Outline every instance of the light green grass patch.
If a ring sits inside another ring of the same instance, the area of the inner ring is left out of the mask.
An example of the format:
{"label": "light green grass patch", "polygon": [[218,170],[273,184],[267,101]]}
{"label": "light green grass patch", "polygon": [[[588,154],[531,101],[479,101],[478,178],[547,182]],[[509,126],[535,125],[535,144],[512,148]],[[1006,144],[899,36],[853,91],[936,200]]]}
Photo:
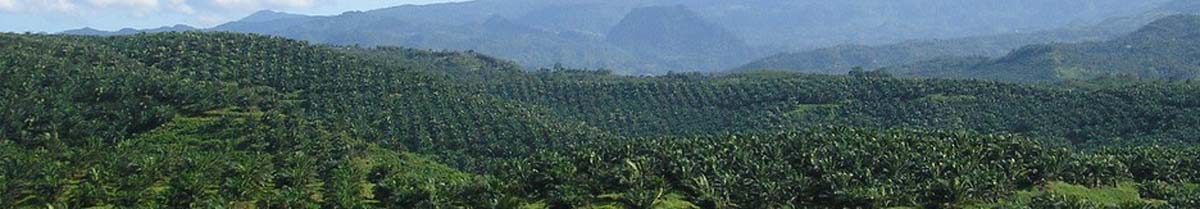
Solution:
{"label": "light green grass patch", "polygon": [[932,103],[955,103],[970,102],[979,99],[975,96],[967,95],[955,95],[935,94],[931,94],[933,95],[928,95],[922,98],[923,99]]}
{"label": "light green grass patch", "polygon": [[[674,193],[669,193],[654,201],[652,209],[699,209],[699,207],[690,202],[686,201],[684,196]],[[633,208],[633,207],[626,205],[624,195],[620,194],[606,194],[597,196],[597,200],[601,200],[597,204],[581,207],[588,209],[614,209]]]}
{"label": "light green grass patch", "polygon": [[841,106],[837,104],[799,104],[794,107],[792,111],[786,112],[784,115],[791,118],[798,118],[806,116],[808,114],[817,110],[830,109],[835,109]]}
{"label": "light green grass patch", "polygon": [[1051,182],[1039,188],[1017,192],[1008,198],[994,203],[967,205],[962,208],[969,209],[1019,208],[1030,203],[1037,196],[1049,193],[1085,201],[1102,205],[1115,207],[1127,203],[1131,203],[1135,202],[1140,203],[1161,204],[1163,201],[1145,199],[1141,198],[1138,184],[1134,182],[1122,182],[1115,186],[1093,187],[1089,187],[1061,182]]}

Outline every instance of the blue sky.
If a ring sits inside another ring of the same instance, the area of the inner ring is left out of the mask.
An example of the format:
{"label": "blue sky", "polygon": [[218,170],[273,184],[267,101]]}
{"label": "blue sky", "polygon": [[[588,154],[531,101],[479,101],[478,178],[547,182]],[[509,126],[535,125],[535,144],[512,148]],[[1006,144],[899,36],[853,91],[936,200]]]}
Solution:
{"label": "blue sky", "polygon": [[180,24],[185,24],[200,27],[209,27],[222,23],[238,19],[257,11],[265,9],[294,13],[320,15],[339,14],[346,11],[359,10],[368,10],[406,4],[424,4],[459,1],[464,0],[0,0],[0,32],[59,32],[65,30],[87,27],[105,30],[114,30],[127,27],[136,28],[152,28]]}

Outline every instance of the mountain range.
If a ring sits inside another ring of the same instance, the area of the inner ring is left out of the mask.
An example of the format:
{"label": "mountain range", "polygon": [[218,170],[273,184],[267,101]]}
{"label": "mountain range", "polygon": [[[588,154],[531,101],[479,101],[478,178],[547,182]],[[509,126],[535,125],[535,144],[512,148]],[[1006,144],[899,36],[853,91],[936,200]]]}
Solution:
{"label": "mountain range", "polygon": [[825,74],[843,74],[856,67],[872,69],[901,65],[909,65],[924,61],[943,60],[949,57],[1001,57],[1013,50],[1032,44],[1065,43],[1073,43],[1110,40],[1136,31],[1143,26],[1158,19],[1179,14],[1200,14],[1200,1],[1190,0],[1177,0],[1162,4],[1158,7],[1140,14],[1110,18],[1092,25],[1072,26],[1056,29],[1024,33],[1017,33],[946,39],[905,41],[900,43],[880,45],[845,45],[804,51],[781,53],[757,60],[733,69],[732,71],[763,70],[778,70]]}
{"label": "mountain range", "polygon": [[[788,1],[774,0],[729,1],[707,0],[580,0],[564,1],[542,0],[479,0],[466,2],[423,5],[409,5],[365,11],[354,11],[332,16],[312,16],[263,11],[240,20],[201,30],[255,33],[340,45],[390,45],[449,50],[472,50],[518,61],[529,69],[563,65],[577,68],[608,69],[624,74],[662,74],[668,72],[713,72],[736,67],[759,57],[779,52],[805,50],[847,44],[877,45],[916,40],[943,39],[1048,30],[1075,25],[1092,25],[1109,18],[1139,15],[1163,4],[1166,0],[1129,1],[1121,0],[1032,0],[1006,1],[996,0],[974,1],[919,0],[880,1],[876,0],[825,1],[813,0]],[[63,32],[67,34],[103,35],[120,35],[135,32],[126,30],[110,33],[84,29]]]}
{"label": "mountain range", "polygon": [[890,72],[908,76],[971,79],[983,79],[1016,82],[1055,82],[1073,80],[1087,80],[1112,77],[1124,77],[1132,79],[1161,80],[1193,80],[1200,74],[1200,26],[1200,16],[1188,15],[1176,15],[1163,18],[1153,22],[1130,34],[1110,40],[1069,44],[1065,43],[1028,45],[999,58],[960,57],[936,59],[886,69]]}

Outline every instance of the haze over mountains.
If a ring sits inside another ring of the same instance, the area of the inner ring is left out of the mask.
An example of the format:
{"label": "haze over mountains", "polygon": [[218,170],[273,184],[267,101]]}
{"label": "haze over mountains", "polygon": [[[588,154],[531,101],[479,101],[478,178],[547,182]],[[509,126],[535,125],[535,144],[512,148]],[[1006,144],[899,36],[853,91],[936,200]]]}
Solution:
{"label": "haze over mountains", "polygon": [[[402,6],[330,16],[310,16],[263,11],[241,20],[202,30],[258,33],[331,44],[388,45],[454,50],[472,50],[516,61],[531,69],[561,65],[578,68],[603,68],[626,74],[660,74],[668,72],[712,72],[740,66],[754,59],[779,52],[805,50],[845,44],[878,45],[914,40],[942,39],[1050,30],[1070,26],[1093,25],[1109,18],[1135,16],[1165,4],[1167,0],[1130,1],[1122,0],[1069,0],[971,1],[915,0],[883,1],[871,0],[831,1],[806,0],[798,1],[763,0],[742,1],[692,0],[613,1],[587,0],[562,1],[540,0],[482,0],[469,2]],[[132,33],[125,30],[109,34],[93,30],[64,31],[68,34],[115,35]],[[182,26],[154,31],[189,30]]]}
{"label": "haze over mountains", "polygon": [[1025,33],[1006,34],[949,39],[907,41],[900,43],[874,46],[860,45],[847,45],[797,52],[776,54],[739,67],[734,71],[757,70],[781,70],[828,74],[843,74],[855,67],[874,69],[897,65],[908,65],[923,61],[940,60],[950,57],[1000,57],[1015,49],[1032,44],[1055,43],[1069,43],[1110,40],[1133,32],[1158,19],[1178,14],[1200,14],[1200,1],[1190,0],[1178,0],[1163,4],[1155,9],[1136,15],[1110,18],[1094,25],[1070,26],[1058,29]]}
{"label": "haze over mountains", "polygon": [[1132,79],[1163,80],[1193,80],[1200,74],[1200,45],[1200,31],[1194,30],[1200,27],[1200,16],[1188,15],[1177,15],[1160,19],[1132,33],[1112,40],[1071,44],[1042,44],[1023,47],[1005,56],[994,59],[972,57],[939,59],[891,68],[887,71],[910,76],[967,79],[984,79],[1017,82],[1053,82],[1071,80],[1088,80],[1109,77],[1124,77]]}

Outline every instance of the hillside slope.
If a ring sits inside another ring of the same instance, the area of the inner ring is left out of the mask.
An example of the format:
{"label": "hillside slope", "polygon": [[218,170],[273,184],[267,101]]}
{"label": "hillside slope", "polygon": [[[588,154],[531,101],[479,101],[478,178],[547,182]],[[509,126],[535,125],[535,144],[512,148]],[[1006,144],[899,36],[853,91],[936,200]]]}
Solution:
{"label": "hillside slope", "polygon": [[635,9],[610,30],[606,36],[607,42],[632,52],[635,56],[646,57],[658,57],[676,63],[688,63],[690,64],[665,67],[652,66],[656,63],[646,63],[651,66],[633,66],[637,68],[658,69],[678,69],[685,72],[702,71],[704,66],[734,66],[760,54],[738,37],[724,28],[707,21],[686,7],[680,6],[666,6],[662,7],[648,7]]}
{"label": "hillside slope", "polygon": [[[383,207],[439,207],[462,206],[468,203],[446,200],[489,196],[479,188],[493,187],[486,178],[465,173],[412,154],[419,149],[406,150],[376,138],[356,138],[368,136],[318,114],[306,114],[297,108],[315,106],[341,111],[327,102],[342,100],[353,102],[348,90],[363,87],[342,86],[342,90],[319,84],[346,83],[345,79],[361,76],[401,77],[350,71],[370,67],[332,50],[283,39],[231,34],[168,34],[105,38],[0,34],[0,66],[4,68],[0,94],[0,152],[5,156],[0,163],[0,207],[17,208],[48,205],[65,208],[104,207],[167,208],[209,207],[360,207],[368,204]],[[318,96],[332,90],[343,96],[318,102]],[[402,82],[421,82],[416,76]],[[438,82],[427,78],[426,85]]]}
{"label": "hillside slope", "polygon": [[1200,3],[1192,0],[1177,0],[1164,4],[1146,12],[1123,17],[1113,17],[1091,25],[1072,25],[1067,27],[1034,32],[1002,34],[949,39],[915,40],[883,45],[844,45],[812,50],[777,54],[751,62],[733,69],[731,71],[778,70],[825,74],[845,74],[855,67],[871,69],[914,64],[918,62],[958,57],[999,57],[1024,46],[1034,44],[1063,43],[1074,43],[1109,40],[1134,32],[1140,28],[1158,19],[1178,14],[1200,14]]}
{"label": "hillside slope", "polygon": [[[1067,204],[1087,206],[1118,204],[1131,207],[1194,207],[1199,180],[1200,100],[1196,85],[1143,83],[1056,87],[973,81],[897,78],[877,73],[856,73],[850,76],[818,76],[787,73],[758,73],[717,76],[686,74],[646,77],[577,70],[524,72],[513,63],[470,52],[325,46],[275,37],[225,33],[164,33],[109,37],[0,34],[0,74],[0,113],[0,194],[0,208],[167,207],[291,208],[298,207],[357,208],[636,208],[805,207],[828,208],[951,207],[997,204],[1033,207]],[[1069,188],[1075,191],[1101,190],[1120,185],[1120,198],[1060,196],[1073,193],[1048,188]]]}
{"label": "hillside slope", "polygon": [[933,63],[925,63],[892,69],[899,74],[925,77],[972,78],[1020,82],[1051,82],[1069,80],[1084,80],[1108,77],[1127,77],[1154,80],[1194,80],[1200,72],[1200,62],[1196,61],[1200,54],[1200,31],[1195,30],[1200,24],[1200,16],[1178,15],[1160,19],[1130,34],[1108,41],[1080,43],[1076,44],[1050,44],[1026,46],[1003,57],[976,62],[966,61],[944,65]]}

